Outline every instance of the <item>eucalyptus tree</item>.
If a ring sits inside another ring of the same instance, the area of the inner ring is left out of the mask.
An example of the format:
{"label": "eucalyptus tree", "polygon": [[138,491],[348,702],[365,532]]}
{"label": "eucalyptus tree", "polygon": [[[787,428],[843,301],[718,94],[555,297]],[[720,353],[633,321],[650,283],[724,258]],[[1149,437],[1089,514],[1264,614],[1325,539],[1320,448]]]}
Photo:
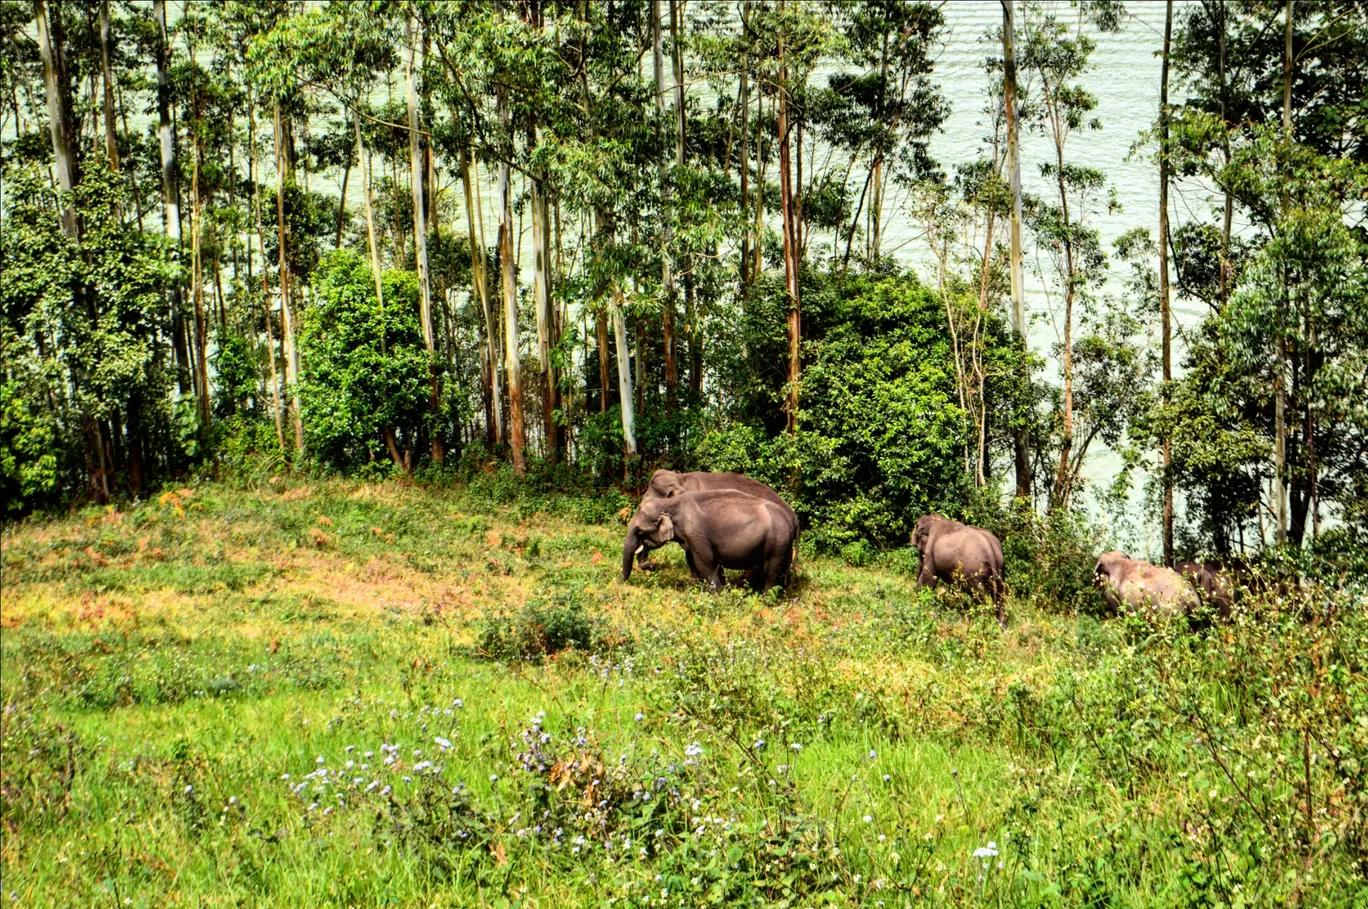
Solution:
{"label": "eucalyptus tree", "polygon": [[918,181],[937,169],[928,152],[928,141],[949,114],[949,106],[932,76],[935,56],[941,43],[944,18],[939,6],[931,3],[878,0],[874,2],[839,2],[831,4],[835,25],[843,39],[840,60],[854,68],[831,75],[828,86],[840,103],[829,106],[824,127],[829,140],[847,151],[852,165],[861,160],[866,164],[866,175],[847,236],[853,236],[862,214],[866,215],[865,257],[873,263],[881,254],[887,192],[892,177],[905,183]]}
{"label": "eucalyptus tree", "polygon": [[1052,159],[1040,162],[1041,173],[1054,184],[1051,198],[1036,205],[1032,220],[1039,247],[1046,251],[1062,301],[1058,330],[1063,387],[1057,460],[1049,501],[1051,512],[1069,509],[1081,462],[1076,456],[1074,341],[1076,309],[1080,303],[1090,305],[1106,274],[1106,255],[1092,220],[1104,198],[1108,209],[1116,209],[1114,190],[1109,192],[1102,171],[1074,162],[1070,141],[1081,131],[1096,131],[1103,125],[1093,112],[1098,100],[1083,84],[1096,43],[1091,34],[1114,32],[1120,28],[1120,4],[1107,3],[1083,6],[1072,22],[1062,19],[1053,8],[1025,7],[1016,64],[1030,76],[1031,109],[1030,128],[1047,137]]}
{"label": "eucalyptus tree", "polygon": [[800,130],[806,111],[794,107],[795,98],[805,94],[812,72],[823,57],[844,45],[826,10],[822,7],[779,0],[772,6],[761,6],[751,11],[748,28],[756,35],[753,72],[761,81],[761,91],[773,94],[776,115],[774,141],[777,152],[782,245],[787,299],[786,330],[788,345],[788,377],[785,410],[789,432],[797,428],[801,374],[801,349],[802,341],[800,279],[801,257],[801,198],[796,198],[792,154],[795,128]]}
{"label": "eucalyptus tree", "polygon": [[[1209,303],[1209,322],[1190,344],[1188,371],[1162,421],[1199,420],[1222,429],[1181,444],[1174,456],[1175,478],[1202,512],[1197,518],[1215,545],[1226,546],[1252,528],[1268,536],[1265,516],[1271,518],[1273,538],[1300,544],[1316,530],[1324,505],[1361,517],[1362,459],[1350,454],[1366,432],[1360,394],[1331,391],[1356,385],[1364,337],[1357,310],[1346,307],[1361,278],[1363,213],[1357,193],[1366,180],[1363,163],[1368,156],[1368,119],[1360,103],[1368,85],[1361,63],[1368,50],[1368,12],[1361,4],[1331,1],[1290,4],[1280,2],[1228,3],[1212,0],[1187,8],[1176,24],[1172,53],[1174,71],[1187,99],[1173,111],[1170,150],[1176,179],[1198,177],[1217,187],[1212,222],[1177,232],[1174,243],[1180,290]],[[1223,502],[1238,490],[1248,507],[1232,512]],[[1231,231],[1236,220],[1248,225],[1240,235]]]}
{"label": "eucalyptus tree", "polygon": [[[1006,165],[1009,176],[1011,195],[1011,207],[1009,235],[1009,270],[1012,301],[1011,322],[1014,336],[1021,345],[1026,345],[1024,282],[1021,228],[1022,224],[1022,198],[1019,144],[1018,81],[1015,45],[1014,0],[1001,0],[1003,11],[1002,39],[1003,49],[1003,100],[1007,155]],[[1030,463],[1025,426],[1018,424],[1014,432],[1013,449],[1015,473],[1015,496],[1020,499],[1030,497]]]}

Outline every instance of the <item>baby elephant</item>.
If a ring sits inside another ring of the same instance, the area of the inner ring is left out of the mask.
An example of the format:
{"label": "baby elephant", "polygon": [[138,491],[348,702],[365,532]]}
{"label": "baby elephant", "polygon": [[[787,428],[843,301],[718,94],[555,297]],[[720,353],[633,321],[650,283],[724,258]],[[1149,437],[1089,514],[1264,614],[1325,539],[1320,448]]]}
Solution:
{"label": "baby elephant", "polygon": [[912,540],[919,553],[920,568],[917,581],[918,586],[934,587],[943,579],[967,589],[987,594],[995,604],[999,624],[1005,628],[1003,568],[1004,560],[1000,542],[991,532],[934,515],[927,515],[917,519]]}
{"label": "baby elephant", "polygon": [[1094,571],[1094,582],[1102,589],[1105,600],[1114,614],[1127,613],[1160,617],[1193,616],[1200,604],[1197,594],[1185,579],[1174,570],[1136,559],[1121,551],[1110,551],[1099,556]]}
{"label": "baby elephant", "polygon": [[752,590],[761,593],[786,583],[798,526],[792,512],[769,501],[732,490],[686,492],[669,498],[649,498],[642,503],[629,525],[623,550],[622,579],[630,577],[633,560],[638,553],[656,549],[671,541],[681,545],[692,574],[715,590],[722,584],[724,568],[749,570]]}

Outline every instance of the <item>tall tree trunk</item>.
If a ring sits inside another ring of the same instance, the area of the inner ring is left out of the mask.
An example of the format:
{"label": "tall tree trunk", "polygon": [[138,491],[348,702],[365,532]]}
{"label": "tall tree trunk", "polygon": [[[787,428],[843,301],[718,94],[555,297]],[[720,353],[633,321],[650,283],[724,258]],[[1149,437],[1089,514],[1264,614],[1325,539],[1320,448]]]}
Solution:
{"label": "tall tree trunk", "polygon": [[286,380],[290,395],[290,412],[296,451],[301,453],[305,447],[298,387],[298,355],[291,306],[291,289],[290,272],[287,257],[287,234],[284,197],[287,157],[281,108],[277,100],[274,111],[277,206],[277,223],[279,263],[279,281],[285,354]]}
{"label": "tall tree trunk", "polygon": [[[744,53],[741,61],[739,90],[741,109],[740,123],[741,137],[741,147],[739,163],[740,185],[740,208],[744,215],[749,198],[748,192],[750,136],[749,118],[750,96],[749,76],[750,62],[748,53]],[[747,299],[751,282],[750,265],[750,245],[751,239],[748,221],[743,218],[740,251],[740,288],[743,302]],[[749,0],[742,0],[741,9],[743,32],[748,26]]]}
{"label": "tall tree trunk", "polygon": [[[200,195],[199,176],[203,162],[203,155],[200,128],[203,124],[201,100],[197,78],[192,84],[192,108],[194,120],[194,154],[192,180],[192,299],[195,324],[195,348],[197,391],[201,424],[206,427],[210,420],[211,408],[207,364],[207,322],[204,309],[204,276],[202,243],[203,221],[203,203]],[[196,57],[197,36],[192,26],[189,54],[192,60]]]}
{"label": "tall tree trunk", "polygon": [[[159,137],[163,195],[165,232],[172,242],[172,255],[179,260],[181,239],[179,187],[170,106],[170,91],[168,69],[169,44],[166,23],[165,0],[154,0],[153,7],[158,33],[156,49],[158,130]],[[182,288],[179,281],[173,281],[172,286],[173,349],[177,362],[178,387],[183,396],[187,391],[190,372],[188,350],[185,340],[182,301]]]}
{"label": "tall tree trunk", "polygon": [[112,43],[110,13],[110,0],[100,0],[101,53],[101,66],[103,90],[103,108],[106,151],[111,171],[118,172],[120,168],[117,139],[115,112],[115,102],[111,59],[112,55]]}
{"label": "tall tree trunk", "polygon": [[[787,68],[784,56],[784,36],[781,30],[777,45],[779,66],[777,91],[778,99],[777,136],[779,144],[779,158],[783,244],[786,286],[788,298],[787,329],[789,354],[788,373],[788,392],[785,406],[788,432],[796,432],[799,397],[801,328],[798,254],[790,157],[789,115]],[[782,12],[785,0],[779,0],[779,7]]]}
{"label": "tall tree trunk", "polygon": [[[270,303],[267,262],[264,241],[264,225],[261,211],[259,170],[257,158],[255,105],[250,95],[248,100],[249,122],[249,181],[252,187],[255,217],[262,264],[261,271],[265,328],[270,372],[272,413],[282,456],[286,454],[287,447],[283,428],[279,378],[277,370],[275,342],[273,336],[273,321]],[[248,247],[248,268],[250,272],[250,237]]]}
{"label": "tall tree trunk", "polygon": [[[50,136],[54,154],[59,187],[64,194],[71,194],[79,180],[76,145],[74,141],[64,56],[58,33],[50,25],[45,0],[36,0],[34,5],[39,47],[42,60]],[[64,234],[73,240],[79,239],[77,217],[68,195],[64,200],[59,220]]]}
{"label": "tall tree trunk", "polygon": [[[1171,290],[1169,272],[1169,231],[1168,208],[1169,170],[1169,119],[1168,96],[1171,39],[1173,18],[1173,0],[1167,0],[1161,72],[1159,127],[1160,158],[1159,164],[1159,278],[1161,321],[1163,387],[1162,396],[1165,405],[1170,404],[1172,379],[1171,356]],[[1162,442],[1163,532],[1163,559],[1166,566],[1172,567],[1174,558],[1174,506],[1172,464],[1172,441],[1166,429]]]}
{"label": "tall tree trunk", "polygon": [[204,311],[203,290],[204,283],[201,236],[202,230],[202,211],[199,194],[199,179],[200,163],[199,142],[196,138],[196,154],[193,162],[191,212],[192,278],[192,301],[194,318],[197,396],[199,400],[199,411],[201,423],[207,426],[210,419],[210,406],[207,370],[206,320]]}
{"label": "tall tree trunk", "polygon": [[[1284,325],[1290,303],[1285,295],[1279,326],[1274,382],[1275,406],[1275,511],[1277,522],[1275,541],[1280,544],[1286,542],[1289,522],[1286,425],[1287,394],[1285,377],[1287,358],[1287,350]],[[1291,114],[1291,95],[1293,64],[1293,7],[1292,0],[1285,0],[1285,44],[1283,64],[1283,98],[1282,125],[1285,143],[1290,146],[1292,139]],[[1287,211],[1287,195],[1285,187],[1282,194],[1280,215],[1285,218]]]}
{"label": "tall tree trunk", "polygon": [[495,443],[502,443],[504,439],[501,404],[502,398],[496,352],[500,348],[489,297],[484,242],[482,229],[477,232],[477,216],[482,226],[482,217],[475,207],[481,203],[479,189],[475,182],[474,166],[467,143],[461,143],[461,163],[469,241],[472,252],[472,280],[474,293],[480,304],[484,322],[491,416],[493,421],[489,424]]}
{"label": "tall tree trunk", "polygon": [[[545,450],[549,461],[554,464],[559,460],[558,429],[555,418],[558,384],[551,356],[551,349],[557,344],[550,256],[550,242],[549,207],[545,183],[539,176],[534,175],[531,180],[530,203],[531,213],[534,274],[534,304],[537,326]],[[529,135],[529,141],[535,142],[533,135]]]}
{"label": "tall tree trunk", "polygon": [[[1010,261],[1009,265],[1012,301],[1011,320],[1012,330],[1022,349],[1026,349],[1024,286],[1021,231],[1022,217],[1022,201],[1017,100],[1017,76],[1014,33],[1014,0],[1002,0],[1003,12],[1004,78],[1004,106],[1006,118],[1008,164],[1012,197],[1010,228]],[[1017,426],[1014,430],[1015,496],[1026,500],[1031,494],[1030,466],[1025,426]],[[1024,359],[1020,379],[1027,380]]]}
{"label": "tall tree trunk", "polygon": [[1050,117],[1056,156],[1057,187],[1061,209],[1063,238],[1062,243],[1065,261],[1065,311],[1062,349],[1063,395],[1062,435],[1059,459],[1050,505],[1051,511],[1068,511],[1074,479],[1071,459],[1074,443],[1072,323],[1073,310],[1076,297],[1076,269],[1064,166],[1065,127],[1058,109],[1058,100],[1052,93],[1047,79],[1042,79],[1042,89]]}
{"label": "tall tree trunk", "polygon": [[[659,176],[662,211],[662,248],[661,252],[663,303],[662,312],[665,380],[668,409],[673,410],[677,397],[678,375],[675,339],[676,294],[672,258],[673,234],[669,166],[663,157],[659,165]],[[664,80],[662,9],[662,0],[651,0],[651,13],[653,48],[653,72],[656,89],[656,100],[662,123],[665,119],[667,89]]]}
{"label": "tall tree trunk", "polygon": [[349,154],[344,162],[344,169],[339,198],[338,211],[335,232],[335,250],[340,248],[344,228],[346,221],[346,204],[352,160]]}
{"label": "tall tree trunk", "polygon": [[610,356],[608,350],[608,319],[605,308],[601,305],[595,313],[595,332],[599,373],[600,399],[600,413],[606,413],[610,396],[609,391]]}
{"label": "tall tree trunk", "polygon": [[[1229,138],[1228,106],[1227,102],[1228,84],[1226,69],[1226,42],[1227,19],[1226,0],[1219,0],[1220,21],[1217,27],[1219,95],[1222,130],[1222,145],[1225,164],[1228,168],[1232,160]],[[1228,299],[1231,274],[1230,249],[1233,215],[1233,197],[1228,186],[1223,186],[1224,205],[1219,280],[1219,306],[1222,311]]]}
{"label": "tall tree trunk", "polygon": [[[505,338],[505,372],[508,384],[509,404],[510,446],[515,474],[522,475],[526,473],[525,447],[525,429],[522,398],[517,303],[517,278],[518,264],[514,254],[511,167],[507,161],[500,163],[499,195],[500,209],[499,236],[499,252],[503,273],[504,324]],[[498,99],[500,119],[505,129],[510,127],[507,101],[501,92]]]}
{"label": "tall tree trunk", "polygon": [[407,107],[415,250],[420,292],[420,317],[425,347],[429,362],[429,409],[434,423],[430,441],[430,451],[434,464],[441,465],[444,459],[444,449],[436,418],[440,409],[440,400],[431,297],[431,283],[427,251],[427,214],[425,210],[424,176],[425,159],[419,127],[417,82],[423,65],[422,49],[416,10],[411,7],[406,21],[407,39],[404,50],[406,69]]}
{"label": "tall tree trunk", "polygon": [[[144,231],[142,200],[137,178],[137,167],[130,167],[129,174],[133,198],[135,203],[135,209],[136,221],[139,232]],[[127,110],[122,91],[116,81],[115,86],[119,113],[126,135],[130,132],[128,123]]]}
{"label": "tall tree trunk", "polygon": [[354,121],[355,137],[359,168],[362,176],[362,190],[367,227],[368,249],[376,295],[380,322],[380,341],[382,354],[386,353],[386,337],[382,272],[374,221],[370,177],[370,167],[369,154],[364,143],[360,126],[360,105],[358,100],[357,106],[357,115]]}
{"label": "tall tree trunk", "polygon": [[634,397],[632,387],[631,364],[628,348],[623,295],[620,287],[615,281],[612,296],[612,321],[617,360],[618,386],[625,455],[629,458],[637,456],[637,447],[635,435],[635,416],[633,404]]}
{"label": "tall tree trunk", "polygon": [[[669,0],[671,30],[676,134],[675,153],[675,167],[684,168],[686,160],[686,115],[683,52],[683,31],[682,10],[679,0]],[[701,334],[696,311],[695,285],[692,267],[692,256],[688,256],[681,274],[684,292],[685,333],[687,337],[690,364],[689,385],[691,391],[697,393],[701,386]]]}

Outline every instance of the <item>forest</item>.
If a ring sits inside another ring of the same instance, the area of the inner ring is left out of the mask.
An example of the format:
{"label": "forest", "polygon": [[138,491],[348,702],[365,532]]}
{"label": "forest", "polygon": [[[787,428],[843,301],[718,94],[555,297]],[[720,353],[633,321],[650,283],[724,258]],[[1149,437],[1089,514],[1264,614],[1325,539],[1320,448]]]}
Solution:
{"label": "forest", "polygon": [[[0,344],[0,562],[0,899],[10,906],[671,906],[1363,907],[1368,869],[1368,6],[1355,0],[1003,1],[971,5],[913,0],[0,0]],[[676,531],[710,495],[741,514],[715,535],[744,553],[699,564]],[[991,601],[932,581],[931,568],[967,581],[963,549],[928,556],[944,526],[987,544]],[[1174,615],[1117,598],[1126,547],[1174,582]],[[1228,587],[1193,588],[1165,566],[1188,561]],[[733,491],[685,487],[728,473]],[[779,543],[734,540],[760,524]]]}
{"label": "forest", "polygon": [[[567,484],[636,487],[653,466],[745,470],[786,490],[822,545],[901,545],[918,512],[1000,510],[1006,498],[1055,518],[1079,511],[1087,457],[1106,447],[1124,466],[1097,498],[1142,496],[1147,520],[1162,524],[1163,551],[1243,552],[1362,529],[1368,519],[1368,310],[1365,299],[1365,12],[1352,1],[1180,3],[1166,18],[1158,117],[1131,152],[1158,162],[1158,222],[1104,246],[1096,222],[1116,201],[1107,174],[1089,164],[1089,133],[1102,128],[1088,84],[1098,43],[1114,40],[1128,12],[1120,2],[1006,5],[1005,25],[986,35],[980,97],[947,99],[936,78],[945,17],[936,3],[744,2],[65,3],[4,3],[4,428],[0,440],[7,514],[136,496],[189,475],[317,470],[372,476],[507,466],[516,474]],[[934,161],[928,144],[954,104],[983,106],[985,138],[977,160]],[[1182,180],[1208,187],[1212,205],[1170,228],[1169,188]],[[908,271],[886,248],[891,225],[912,233],[932,267]],[[1175,362],[1173,306],[1200,307]],[[1045,349],[1027,344],[1028,322],[1049,318],[1059,339]],[[1019,135],[1047,138],[1048,158],[1021,161]],[[1023,285],[1043,286],[1050,311],[1029,312]],[[1047,192],[1022,192],[1021,170],[1038,168]]]}

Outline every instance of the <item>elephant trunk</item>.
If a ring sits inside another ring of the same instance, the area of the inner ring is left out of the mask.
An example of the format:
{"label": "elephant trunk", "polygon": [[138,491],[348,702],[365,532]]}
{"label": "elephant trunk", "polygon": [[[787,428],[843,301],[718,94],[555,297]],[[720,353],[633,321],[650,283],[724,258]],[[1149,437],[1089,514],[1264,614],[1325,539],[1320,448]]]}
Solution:
{"label": "elephant trunk", "polygon": [[635,529],[629,529],[623,548],[622,578],[625,582],[632,574],[633,561],[641,545],[638,533]]}

